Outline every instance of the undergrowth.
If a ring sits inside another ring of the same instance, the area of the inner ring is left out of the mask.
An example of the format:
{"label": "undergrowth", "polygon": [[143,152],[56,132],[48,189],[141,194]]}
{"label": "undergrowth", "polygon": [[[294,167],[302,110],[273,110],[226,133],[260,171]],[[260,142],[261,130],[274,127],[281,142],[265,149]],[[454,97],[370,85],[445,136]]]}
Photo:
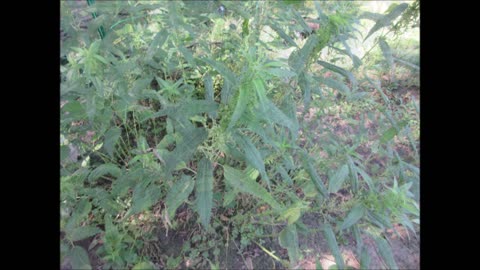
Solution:
{"label": "undergrowth", "polygon": [[[400,34],[396,23],[409,4],[394,4],[383,14],[360,12],[356,2],[270,1],[261,2],[177,1],[99,1],[88,6],[71,1],[62,1],[61,119],[60,149],[61,153],[61,251],[63,268],[86,269],[99,266],[104,269],[187,268],[218,268],[230,246],[238,255],[251,246],[258,246],[280,266],[286,268],[297,267],[303,256],[297,234],[321,230],[340,269],[346,266],[338,247],[344,234],[354,234],[361,265],[368,267],[369,258],[361,236],[368,235],[374,238],[387,267],[397,268],[384,233],[395,224],[402,224],[415,236],[419,225],[419,117],[418,99],[395,94],[396,87],[386,87],[382,75],[389,74],[389,80],[398,73],[397,64],[407,68],[399,73],[418,72],[418,65],[391,50],[388,41]],[[352,42],[361,42],[374,39],[376,51],[363,57],[368,66],[351,49]],[[319,214],[319,228],[308,228],[301,219],[307,213]],[[361,24],[370,19],[374,24],[366,36]],[[291,55],[274,54],[293,48]],[[103,39],[98,34],[101,27],[106,33]]]}

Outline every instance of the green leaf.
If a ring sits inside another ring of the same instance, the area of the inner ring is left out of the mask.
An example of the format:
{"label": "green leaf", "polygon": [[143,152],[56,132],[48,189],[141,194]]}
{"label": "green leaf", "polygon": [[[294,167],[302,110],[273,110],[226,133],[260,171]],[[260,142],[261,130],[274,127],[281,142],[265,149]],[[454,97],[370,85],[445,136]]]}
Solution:
{"label": "green leaf", "polygon": [[290,45],[295,47],[299,47],[298,46],[292,38],[284,32],[280,26],[277,26],[276,22],[273,22],[268,24],[278,35]]}
{"label": "green leaf", "polygon": [[116,178],[117,178],[122,174],[122,170],[116,166],[117,165],[110,163],[106,163],[108,164],[103,164],[99,166],[92,171],[88,177],[88,180],[91,181],[98,179],[101,177],[109,174]]}
{"label": "green leaf", "polygon": [[157,50],[158,49],[164,44],[169,35],[166,28],[164,28],[156,34],[147,51],[146,55],[146,59],[152,59],[152,58]]}
{"label": "green leaf", "polygon": [[303,152],[303,163],[307,172],[310,176],[311,179],[317,188],[317,189],[323,197],[327,197],[327,190],[320,177],[311,163],[309,158],[306,152]]}
{"label": "green leaf", "polygon": [[394,59],[393,58],[391,49],[387,42],[386,43],[385,38],[381,38],[379,41],[379,45],[384,56],[387,62],[389,67],[392,67],[394,63]]}
{"label": "green leaf", "polygon": [[340,227],[340,230],[344,230],[354,225],[364,216],[366,211],[365,207],[361,204],[358,204],[354,206],[345,219]]}
{"label": "green leaf", "polygon": [[112,184],[111,194],[114,196],[118,196],[121,197],[127,194],[128,190],[133,187],[136,181],[137,180],[141,179],[143,175],[143,168],[139,169],[135,169],[130,171],[125,174],[124,174],[117,179]]}
{"label": "green leaf", "polygon": [[333,89],[339,90],[342,94],[344,94],[348,96],[350,94],[350,90],[346,84],[337,80],[329,78],[327,78],[323,80],[323,82],[324,84]]}
{"label": "green leaf", "polygon": [[68,238],[72,241],[78,241],[89,237],[97,234],[101,232],[102,231],[98,228],[93,226],[85,226],[81,227],[78,227],[74,229],[71,233],[72,234],[67,234],[67,238]]}
{"label": "green leaf", "polygon": [[187,162],[193,155],[196,151],[197,147],[207,139],[208,135],[207,131],[203,128],[194,128],[187,134],[185,134],[180,142],[177,142],[176,148],[172,152],[168,152],[164,158],[165,162],[165,166],[168,174],[175,170],[176,166],[182,161]]}
{"label": "green leaf", "polygon": [[255,168],[259,171],[261,175],[263,180],[267,183],[268,188],[270,189],[270,180],[267,175],[265,169],[265,165],[262,156],[258,150],[248,137],[241,135],[237,135],[239,136],[235,136],[237,144],[239,145],[240,149],[243,149],[245,159],[249,165]]}
{"label": "green leaf", "polygon": [[132,203],[131,207],[125,216],[126,217],[146,210],[154,204],[161,196],[161,190],[159,186],[152,185],[147,181],[143,181],[136,186],[133,192]]}
{"label": "green leaf", "polygon": [[360,269],[370,269],[370,261],[371,259],[366,248],[362,248],[361,254],[360,257]]}
{"label": "green leaf", "polygon": [[194,182],[191,177],[186,175],[182,175],[181,179],[175,182],[175,183],[167,194],[165,203],[168,213],[170,219],[174,218],[177,208],[186,200],[187,200],[194,187]]}
{"label": "green leaf", "polygon": [[71,119],[79,119],[84,117],[85,115],[85,110],[80,102],[76,101],[69,101],[68,103],[63,106],[62,111],[64,112],[68,112],[68,115],[66,116],[61,116],[63,117]]}
{"label": "green leaf", "polygon": [[371,29],[365,38],[364,41],[371,35],[375,32],[384,27],[391,25],[394,20],[399,16],[401,15],[404,10],[408,7],[408,3],[403,3],[399,5],[398,5],[394,8],[387,14],[376,20],[376,23]]}
{"label": "green leaf", "polygon": [[283,167],[282,165],[278,165],[276,168],[278,173],[280,173],[281,176],[283,181],[289,184],[289,185],[293,185],[293,181],[290,176],[289,176],[287,172]]}
{"label": "green leaf", "polygon": [[323,270],[323,268],[319,260],[318,261],[318,257],[315,257],[315,264],[316,270]]}
{"label": "green leaf", "polygon": [[382,135],[380,139],[380,141],[383,145],[384,144],[393,139],[408,123],[407,121],[403,121],[398,124],[398,130],[396,127],[392,127],[385,131]]}
{"label": "green leaf", "polygon": [[352,89],[355,90],[357,89],[357,85],[358,85],[357,81],[352,73],[342,68],[332,64],[319,60],[317,60],[317,63],[330,70],[339,74],[340,74],[349,80],[352,85]]}
{"label": "green leaf", "polygon": [[267,203],[273,208],[277,210],[281,210],[283,208],[272,196],[269,192],[255,181],[255,179],[250,178],[246,173],[225,165],[224,168],[224,175],[226,182],[234,188],[238,190],[252,195],[262,200]]}
{"label": "green leaf", "polygon": [[392,252],[390,246],[386,240],[382,237],[374,236],[375,243],[376,243],[379,254],[380,254],[384,261],[390,269],[397,269],[399,268],[396,263]]}
{"label": "green leaf", "polygon": [[136,264],[132,269],[133,270],[143,270],[156,269],[153,264],[149,261],[147,262],[141,262]]}
{"label": "green leaf", "polygon": [[85,250],[85,249],[79,246],[76,246],[71,249],[70,253],[71,263],[73,269],[92,269],[88,255],[88,254]]}
{"label": "green leaf", "polygon": [[223,76],[233,84],[235,85],[237,80],[236,79],[235,80],[236,76],[230,69],[226,67],[223,63],[206,58],[201,58],[200,60],[208,64],[214,68],[216,70]]}
{"label": "green leaf", "polygon": [[324,235],[327,241],[327,243],[330,249],[331,250],[336,262],[340,269],[344,269],[345,267],[343,259],[339,248],[333,231],[331,225],[327,223],[327,224],[324,225]]}
{"label": "green leaf", "polygon": [[115,149],[115,145],[120,137],[121,133],[121,132],[120,128],[116,127],[112,127],[112,128],[108,130],[105,134],[105,137],[103,146],[107,152],[110,156],[111,157],[113,157],[113,154]]}
{"label": "green leaf", "polygon": [[310,107],[311,97],[312,97],[311,92],[311,85],[305,72],[302,72],[299,76],[298,80],[298,84],[303,93],[304,99],[303,103],[304,105],[304,112],[308,112]]}
{"label": "green leaf", "polygon": [[242,85],[243,86],[240,86],[238,99],[233,113],[230,120],[228,127],[228,129],[231,129],[244,113],[247,107],[248,101],[248,88]]}
{"label": "green leaf", "polygon": [[189,65],[193,67],[196,66],[195,60],[191,51],[182,45],[180,45],[179,44],[178,49],[182,54],[187,61]]}
{"label": "green leaf", "polygon": [[343,165],[343,166],[339,168],[335,174],[329,182],[329,186],[328,189],[329,193],[334,193],[338,191],[341,187],[343,183],[346,179],[349,173],[348,165],[346,164]]}
{"label": "green leaf", "polygon": [[306,209],[307,207],[300,202],[296,202],[290,207],[281,213],[279,220],[284,220],[286,219],[289,225],[294,223],[301,217],[301,213],[302,209]]}
{"label": "green leaf", "polygon": [[287,249],[290,261],[290,266],[292,267],[296,265],[300,257],[300,253],[298,240],[298,236],[295,224],[291,224],[284,228],[280,233],[278,237],[279,242],[280,246]]}
{"label": "green leaf", "polygon": [[271,101],[268,98],[266,101],[266,109],[264,112],[264,116],[270,121],[277,124],[288,128],[292,133],[293,137],[296,137],[298,132],[298,125],[291,119],[282,111]]}
{"label": "green leaf", "polygon": [[316,46],[317,46],[319,42],[319,38],[318,35],[310,35],[307,40],[304,46],[300,49],[293,51],[290,55],[288,61],[289,64],[292,69],[293,70],[299,74],[304,71],[307,66],[308,65]]}
{"label": "green leaf", "polygon": [[213,168],[211,162],[206,158],[202,158],[198,164],[197,177],[195,186],[196,202],[197,210],[199,214],[201,222],[204,228],[208,228],[210,221],[211,215],[211,211],[213,204]]}
{"label": "green leaf", "polygon": [[373,180],[371,178],[364,170],[357,166],[355,169],[362,177],[363,179],[367,184],[370,190],[375,191],[377,190],[373,183]]}

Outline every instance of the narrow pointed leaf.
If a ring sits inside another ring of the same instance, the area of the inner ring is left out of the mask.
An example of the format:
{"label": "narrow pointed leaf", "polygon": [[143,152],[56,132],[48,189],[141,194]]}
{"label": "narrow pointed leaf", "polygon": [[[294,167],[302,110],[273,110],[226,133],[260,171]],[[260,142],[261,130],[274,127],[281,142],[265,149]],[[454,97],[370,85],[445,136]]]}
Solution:
{"label": "narrow pointed leaf", "polygon": [[358,204],[354,206],[345,219],[340,227],[340,230],[344,230],[354,225],[364,216],[366,211],[365,207],[361,204]]}
{"label": "narrow pointed leaf", "polygon": [[184,134],[182,140],[177,144],[175,149],[167,154],[164,158],[165,162],[165,166],[168,174],[175,170],[176,166],[182,161],[186,162],[190,160],[190,159],[196,151],[197,147],[208,137],[207,131],[202,128],[195,128],[190,130],[187,129],[188,134]]}
{"label": "narrow pointed leaf", "polygon": [[342,257],[341,253],[336,240],[335,235],[330,224],[329,225],[328,223],[324,225],[324,235],[328,245],[335,259],[336,263],[340,269],[344,269],[345,268],[344,261]]}
{"label": "narrow pointed leaf", "polygon": [[165,202],[167,209],[170,220],[174,218],[177,208],[188,198],[194,187],[194,182],[191,177],[186,175],[182,175],[181,179],[176,181],[168,193]]}
{"label": "narrow pointed leaf", "polygon": [[379,45],[384,56],[387,62],[389,67],[392,67],[394,63],[394,59],[393,58],[391,49],[387,42],[386,43],[385,38],[381,38],[379,42]]}
{"label": "narrow pointed leaf", "polygon": [[399,16],[401,15],[404,10],[408,7],[408,3],[403,3],[398,5],[394,8],[387,14],[376,20],[376,24],[372,27],[367,35],[364,40],[364,41],[374,33],[380,29],[387,26],[391,25],[394,20]]}
{"label": "narrow pointed leaf", "polygon": [[203,158],[199,161],[198,166],[197,177],[195,186],[196,202],[197,210],[199,214],[201,223],[206,229],[209,225],[211,216],[211,212],[213,204],[213,168],[211,162],[207,158]]}
{"label": "narrow pointed leaf", "polygon": [[226,182],[236,189],[242,192],[248,193],[269,204],[273,208],[279,210],[283,208],[272,196],[269,192],[255,181],[255,179],[252,179],[247,175],[243,172],[228,166],[224,166],[224,175]]}
{"label": "narrow pointed leaf", "polygon": [[270,181],[266,173],[265,168],[265,164],[264,164],[262,156],[250,139],[244,136],[240,135],[241,136],[236,136],[238,146],[243,150],[245,157],[245,159],[249,165],[255,168],[259,171],[261,175],[263,180],[267,183],[268,188],[270,189]]}
{"label": "narrow pointed leaf", "polygon": [[284,40],[290,45],[295,47],[299,47],[298,46],[292,38],[283,31],[281,27],[276,25],[276,23],[270,23],[269,26]]}
{"label": "narrow pointed leaf", "polygon": [[292,267],[296,265],[300,257],[300,252],[299,247],[298,236],[295,224],[291,224],[284,228],[280,233],[278,237],[279,242],[280,246],[287,249],[289,257],[290,262],[291,262],[290,266]]}
{"label": "narrow pointed leaf", "polygon": [[102,231],[98,228],[93,226],[84,226],[82,227],[78,227],[74,229],[70,235],[67,234],[67,237],[72,241],[79,241],[97,234],[101,232]]}
{"label": "narrow pointed leaf", "polygon": [[238,121],[245,111],[247,107],[248,101],[248,92],[247,94],[248,89],[244,86],[240,86],[238,99],[236,105],[236,106],[230,120],[228,127],[228,129],[231,129],[236,123]]}
{"label": "narrow pointed leaf", "polygon": [[206,63],[213,67],[214,69],[228,80],[233,84],[237,83],[236,82],[236,77],[234,73],[222,63],[207,58],[203,58],[199,60],[201,60]]}
{"label": "narrow pointed leaf", "polygon": [[340,74],[349,80],[352,85],[352,89],[355,90],[357,89],[357,85],[358,85],[357,81],[352,73],[342,68],[324,61],[318,60],[317,59],[317,63],[330,70],[339,74]]}
{"label": "narrow pointed leaf", "polygon": [[391,249],[389,244],[388,243],[383,237],[377,236],[378,237],[374,237],[375,242],[377,246],[379,253],[384,261],[390,269],[398,269],[398,267],[396,263]]}
{"label": "narrow pointed leaf", "polygon": [[106,163],[108,164],[103,164],[94,169],[88,176],[88,180],[91,181],[95,180],[103,176],[107,175],[111,175],[115,177],[116,178],[120,176],[122,172],[122,170],[116,166],[117,165],[110,163]]}
{"label": "narrow pointed leaf", "polygon": [[335,174],[329,182],[329,186],[328,189],[329,193],[334,193],[338,191],[339,190],[346,179],[348,175],[349,171],[348,166],[349,165],[345,164],[343,166],[339,168]]}
{"label": "narrow pointed leaf", "polygon": [[371,259],[366,248],[362,248],[361,254],[360,257],[360,269],[370,269],[370,263]]}
{"label": "narrow pointed leaf", "polygon": [[114,149],[115,151],[115,146],[119,138],[120,138],[121,132],[120,128],[116,127],[112,127],[112,128],[108,130],[105,134],[105,137],[103,146],[107,152],[110,156],[111,157],[113,157]]}
{"label": "narrow pointed leaf", "polygon": [[317,189],[323,197],[327,197],[327,190],[320,177],[317,173],[310,161],[308,156],[304,151],[303,156],[303,163],[307,172],[310,176],[311,179],[317,188]]}

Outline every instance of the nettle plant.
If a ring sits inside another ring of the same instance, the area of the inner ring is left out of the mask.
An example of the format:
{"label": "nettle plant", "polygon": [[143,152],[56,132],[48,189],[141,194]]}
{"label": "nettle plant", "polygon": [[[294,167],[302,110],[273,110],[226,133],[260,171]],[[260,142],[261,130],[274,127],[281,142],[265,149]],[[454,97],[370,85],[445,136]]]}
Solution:
{"label": "nettle plant", "polygon": [[[409,189],[413,180],[418,178],[418,168],[400,159],[390,142],[407,124],[391,119],[395,124],[382,135],[380,148],[390,153],[395,165],[377,179],[369,174],[355,148],[360,141],[347,146],[335,142],[335,137],[317,147],[328,149],[333,158],[319,162],[318,148],[305,147],[305,136],[312,137],[305,128],[299,106],[306,112],[315,99],[326,99],[335,93],[348,103],[363,99],[369,94],[361,89],[354,74],[330,61],[331,52],[348,60],[356,69],[362,61],[350,51],[347,41],[358,37],[355,3],[348,2],[330,3],[286,1],[249,2],[185,1],[146,2],[128,1],[103,1],[84,6],[62,1],[62,29],[65,35],[62,40],[61,89],[61,239],[62,261],[76,268],[91,268],[92,253],[102,260],[104,269],[132,268],[137,269],[152,268],[154,259],[143,251],[152,238],[153,224],[160,225],[168,233],[188,223],[201,233],[189,245],[201,239],[220,241],[241,239],[241,249],[254,242],[285,267],[295,267],[302,257],[297,234],[310,232],[300,218],[307,212],[321,213],[320,227],[339,267],[345,267],[336,239],[342,234],[353,233],[357,239],[358,255],[367,266],[369,259],[361,240],[362,233],[374,236],[388,265],[395,266],[388,244],[381,234],[385,228],[392,228],[392,222],[403,222],[415,233],[411,218],[418,217],[418,207]],[[189,246],[183,250],[185,258],[204,257],[195,267],[218,266],[219,250],[213,245],[204,245],[202,254]],[[340,211],[343,215],[333,214],[331,197],[341,190],[347,190],[353,197]],[[265,234],[270,234],[288,253],[288,261],[262,246]],[[177,210],[188,208],[192,214],[187,222],[177,215]],[[271,52],[295,48],[289,57],[273,56]],[[180,260],[170,258],[167,267],[179,266]],[[97,32],[101,26],[107,31],[101,40]],[[94,11],[96,19],[87,20]],[[336,76],[324,76],[328,71]]]}

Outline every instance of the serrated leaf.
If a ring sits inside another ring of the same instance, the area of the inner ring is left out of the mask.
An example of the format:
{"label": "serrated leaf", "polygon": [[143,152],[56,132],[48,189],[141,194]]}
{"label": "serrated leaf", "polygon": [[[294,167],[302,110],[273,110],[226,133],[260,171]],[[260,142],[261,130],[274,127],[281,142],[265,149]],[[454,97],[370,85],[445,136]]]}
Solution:
{"label": "serrated leaf", "polygon": [[374,236],[374,239],[377,246],[377,248],[383,260],[387,265],[390,269],[398,269],[398,267],[396,263],[392,252],[390,246],[386,240],[382,237]]}
{"label": "serrated leaf", "polygon": [[157,200],[161,197],[161,190],[159,186],[149,185],[149,182],[143,181],[145,182],[138,183],[133,192],[132,201],[132,205],[125,217],[135,214],[139,213],[146,210],[154,204],[155,204]]}
{"label": "serrated leaf", "polygon": [[113,157],[113,154],[115,149],[115,145],[120,137],[121,133],[121,132],[120,128],[116,127],[112,127],[112,128],[108,130],[105,134],[105,137],[103,146],[107,152],[110,156],[111,157]]}
{"label": "serrated leaf", "polygon": [[334,193],[338,191],[341,187],[343,183],[346,179],[349,173],[349,169],[347,164],[345,164],[337,170],[335,174],[329,182],[329,186],[328,189],[329,193]]}
{"label": "serrated leaf", "polygon": [[371,259],[366,248],[362,248],[361,254],[360,257],[360,269],[370,269],[370,261]]}
{"label": "serrated leaf", "polygon": [[208,228],[210,221],[211,215],[211,211],[213,204],[213,168],[211,162],[206,158],[202,158],[198,164],[197,177],[195,186],[196,202],[197,210],[199,214],[201,222],[204,228]]}
{"label": "serrated leaf", "polygon": [[278,35],[290,45],[295,47],[299,47],[298,46],[293,39],[282,30],[282,28],[276,25],[276,22],[275,22],[268,24]]}
{"label": "serrated leaf", "polygon": [[89,175],[88,178],[89,181],[97,180],[101,177],[109,174],[116,178],[117,178],[122,174],[122,170],[116,166],[117,165],[110,163],[106,163],[108,164],[103,164],[94,169]]}
{"label": "serrated leaf", "polygon": [[262,156],[250,139],[242,135],[238,135],[240,136],[235,136],[237,145],[243,150],[245,159],[249,165],[253,167],[259,171],[262,177],[262,180],[266,182],[269,189],[271,188],[270,185],[271,185],[270,180],[267,175],[265,169],[265,165]]}
{"label": "serrated leaf", "polygon": [[278,173],[280,173],[281,176],[283,181],[289,184],[289,185],[293,185],[293,181],[290,176],[289,176],[287,172],[283,167],[282,165],[278,165],[276,168]]}
{"label": "serrated leaf", "polygon": [[384,144],[393,139],[408,123],[407,121],[402,121],[402,122],[398,124],[398,130],[396,127],[392,127],[385,131],[382,135],[380,139],[380,141],[383,145]]}
{"label": "serrated leaf", "polygon": [[78,225],[79,225],[82,220],[86,217],[87,217],[90,212],[92,208],[92,204],[86,199],[81,199],[76,205],[73,213],[65,227],[66,232],[72,231]]}
{"label": "serrated leaf", "polygon": [[179,44],[178,49],[182,54],[187,61],[189,65],[193,67],[196,66],[195,60],[191,51],[182,45],[180,45]]}
{"label": "serrated leaf", "polygon": [[168,174],[175,170],[177,165],[182,161],[187,162],[193,155],[196,151],[197,147],[209,136],[206,130],[202,128],[195,128],[187,131],[189,133],[183,135],[181,142],[177,142],[175,149],[171,152],[167,152],[167,154],[164,158],[165,162],[165,166]]}
{"label": "serrated leaf", "polygon": [[224,82],[221,91],[221,103],[224,104],[228,104],[230,101],[233,94],[234,94],[233,91],[232,82],[231,84],[228,80],[224,80]]}
{"label": "serrated leaf", "polygon": [[168,211],[169,218],[172,219],[174,218],[177,208],[186,200],[187,200],[194,187],[194,182],[191,177],[183,174],[180,180],[176,181],[168,193],[166,197],[165,203]]}
{"label": "serrated leaf", "polygon": [[393,225],[389,219],[389,217],[387,217],[372,211],[368,211],[367,216],[370,221],[377,226],[382,229],[384,229],[384,227],[391,228],[393,227]]}
{"label": "serrated leaf", "polygon": [[354,235],[357,248],[357,255],[360,256],[364,245],[363,240],[361,236],[360,229],[359,231],[358,225],[353,225],[352,232],[353,230],[353,235]]}
{"label": "serrated leaf", "polygon": [[385,38],[381,38],[379,41],[379,45],[384,56],[387,62],[389,67],[392,67],[394,63],[394,59],[393,58],[391,49],[387,42],[386,43]]}
{"label": "serrated leaf", "polygon": [[300,257],[300,253],[298,240],[298,236],[295,224],[291,224],[284,228],[280,233],[278,237],[279,242],[280,246],[287,249],[289,257],[290,262],[290,266],[292,267],[296,265]]}
{"label": "serrated leaf", "polygon": [[338,265],[340,269],[344,269],[345,267],[343,259],[339,248],[336,240],[335,235],[330,224],[326,223],[324,226],[324,235],[328,245],[335,259],[337,265]]}
{"label": "serrated leaf", "polygon": [[376,23],[371,29],[365,38],[364,41],[369,37],[375,32],[384,27],[391,25],[393,21],[394,20],[399,16],[401,15],[404,10],[408,7],[408,3],[403,3],[399,5],[398,5],[394,8],[387,14],[376,20]]}
{"label": "serrated leaf", "polygon": [[237,170],[231,167],[224,165],[224,175],[226,182],[230,184],[234,188],[238,190],[252,195],[262,200],[270,205],[273,209],[281,210],[282,206],[275,200],[269,192],[255,181],[255,179],[252,179],[242,171]]}
{"label": "serrated leaf", "polygon": [[323,197],[327,197],[327,190],[320,177],[317,173],[310,161],[310,160],[308,156],[304,151],[303,154],[303,158],[302,158],[304,166],[312,181],[315,185],[317,189]]}
{"label": "serrated leaf", "polygon": [[232,84],[236,84],[236,76],[230,69],[226,67],[223,63],[206,58],[201,58],[200,60],[210,65],[226,79],[230,81]]}
{"label": "serrated leaf", "polygon": [[310,35],[307,40],[303,47],[297,50],[293,51],[289,57],[288,62],[291,68],[297,72],[297,74],[299,74],[304,71],[311,58],[316,46],[318,45],[320,40],[318,36],[319,35]]}
{"label": "serrated leaf", "polygon": [[295,223],[301,216],[301,212],[303,208],[304,210],[306,207],[300,203],[296,202],[298,203],[295,203],[290,207],[281,213],[279,220],[287,220],[288,225]]}
{"label": "serrated leaf", "polygon": [[117,196],[121,197],[127,194],[128,190],[133,187],[136,181],[137,180],[142,178],[143,174],[143,168],[141,169],[137,169],[130,171],[125,174],[124,174],[117,179],[112,184],[111,194],[115,196]]}
{"label": "serrated leaf", "polygon": [[264,115],[268,120],[279,125],[286,127],[291,131],[292,135],[295,138],[297,135],[299,126],[291,119],[281,110],[274,104],[271,100],[267,99],[265,104],[266,104]]}
{"label": "serrated leaf", "polygon": [[71,258],[71,264],[73,269],[87,269],[91,270],[92,269],[88,255],[88,254],[85,250],[85,249],[79,246],[76,246],[71,249],[69,257]]}
{"label": "serrated leaf", "polygon": [[145,270],[156,269],[152,263],[150,262],[139,262],[141,263],[137,263],[132,269],[133,270]]}
{"label": "serrated leaf", "polygon": [[228,127],[228,129],[231,129],[236,123],[238,121],[245,111],[247,107],[248,101],[248,88],[243,86],[240,86],[238,99],[233,113],[230,120]]}
{"label": "serrated leaf", "polygon": [[342,68],[324,61],[318,60],[317,59],[317,63],[330,70],[339,74],[340,74],[349,80],[352,85],[352,89],[355,91],[357,89],[357,85],[358,85],[357,81],[352,73]]}
{"label": "serrated leaf", "polygon": [[78,241],[89,237],[97,234],[101,232],[102,231],[98,228],[93,226],[84,226],[82,227],[78,227],[74,229],[71,233],[72,234],[67,234],[67,237],[72,241]]}
{"label": "serrated leaf", "polygon": [[147,59],[152,59],[153,56],[159,47],[161,47],[165,42],[168,37],[168,33],[166,29],[164,28],[156,34],[147,51],[146,56]]}
{"label": "serrated leaf", "polygon": [[357,166],[356,169],[357,172],[361,175],[363,179],[367,184],[370,190],[375,191],[377,190],[373,183],[373,181],[369,175],[362,169]]}
{"label": "serrated leaf", "polygon": [[364,216],[366,211],[365,207],[361,204],[358,204],[354,206],[345,219],[340,227],[340,230],[344,230],[354,225]]}
{"label": "serrated leaf", "polygon": [[312,31],[312,30],[307,24],[300,13],[296,10],[294,9],[290,9],[296,22],[297,23],[302,27],[304,32],[309,33],[313,32]]}
{"label": "serrated leaf", "polygon": [[342,94],[344,94],[348,96],[350,94],[350,90],[346,84],[337,80],[329,78],[327,78],[323,80],[323,82],[324,84],[333,89],[339,90]]}
{"label": "serrated leaf", "polygon": [[311,97],[311,85],[306,73],[304,72],[302,72],[299,76],[298,80],[298,84],[303,93],[304,101],[303,100],[304,108],[304,112],[308,112],[310,107]]}

